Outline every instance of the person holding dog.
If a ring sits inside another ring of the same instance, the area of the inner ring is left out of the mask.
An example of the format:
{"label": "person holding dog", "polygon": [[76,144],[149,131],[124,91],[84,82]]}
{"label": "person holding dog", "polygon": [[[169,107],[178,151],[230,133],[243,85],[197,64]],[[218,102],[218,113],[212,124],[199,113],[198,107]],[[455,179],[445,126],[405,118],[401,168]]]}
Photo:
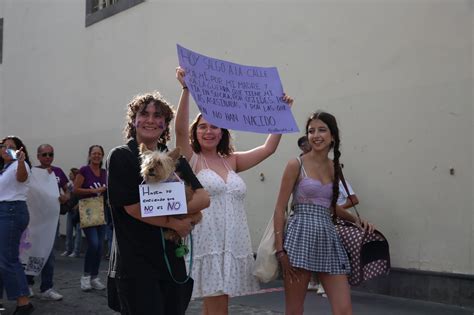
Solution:
{"label": "person holding dog", "polygon": [[[144,181],[141,175],[141,160],[139,146],[144,144],[148,150],[168,151],[166,144],[170,139],[170,123],[174,117],[174,113],[169,103],[157,92],[135,96],[128,105],[125,130],[126,144],[115,148],[110,152],[107,160],[109,201],[115,233],[109,267],[108,292],[109,307],[124,314],[184,314],[190,300],[193,287],[193,280],[187,277],[184,259],[174,252],[179,247],[176,243],[165,239],[162,233],[169,229],[176,231],[183,238],[192,231],[192,218],[179,219],[172,216],[142,217],[140,209],[139,185]],[[196,213],[209,206],[209,197],[184,158],[179,158],[176,169],[184,181],[192,187],[194,194],[187,204],[188,213]]]}
{"label": "person holding dog", "polygon": [[[237,173],[247,170],[257,165],[275,152],[280,141],[281,134],[270,134],[264,144],[251,150],[243,152],[235,152],[231,142],[229,130],[212,125],[199,114],[192,124],[189,132],[189,92],[184,80],[185,73],[183,69],[178,67],[176,73],[177,78],[183,89],[178,108],[175,129],[177,146],[182,147],[182,152],[188,160],[197,176],[211,196],[211,206],[203,212],[202,222],[196,226],[193,240],[195,251],[192,273],[195,280],[195,286],[192,297],[204,297],[203,314],[228,314],[229,297],[247,294],[257,291],[259,287],[257,279],[251,274],[254,260],[250,239],[250,235],[244,207],[244,200],[246,192],[246,184]],[[291,97],[284,95],[283,99],[290,106],[294,103]]]}

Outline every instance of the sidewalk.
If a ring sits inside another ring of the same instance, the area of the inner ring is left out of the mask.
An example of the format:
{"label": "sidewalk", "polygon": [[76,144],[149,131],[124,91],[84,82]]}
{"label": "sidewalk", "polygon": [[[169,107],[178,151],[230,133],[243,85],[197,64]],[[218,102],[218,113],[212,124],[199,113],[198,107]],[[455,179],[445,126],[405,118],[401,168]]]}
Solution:
{"label": "sidewalk", "polygon": [[[106,291],[82,292],[79,287],[79,280],[82,273],[83,263],[83,258],[75,258],[59,257],[60,252],[56,252],[56,266],[54,280],[56,290],[64,296],[63,300],[58,302],[48,301],[43,301],[37,298],[31,299],[36,309],[34,314],[53,315],[68,314],[66,315],[83,314],[107,315],[117,314],[107,307]],[[441,304],[356,292],[352,293],[354,314],[375,315],[398,315],[402,314],[411,315],[474,315],[474,309],[470,309]],[[266,314],[284,314],[284,295],[281,281],[276,281],[267,285],[257,294],[241,297],[231,298],[230,303],[230,314],[241,315]],[[330,306],[327,299],[316,295],[312,290],[307,294],[305,305],[305,314],[331,315]],[[202,300],[191,301],[187,314],[192,315],[201,314]],[[7,310],[0,315],[9,315],[15,310],[15,302],[3,300]],[[108,261],[104,260],[101,265],[101,272],[100,277],[105,284]],[[39,291],[39,279],[36,279],[35,292]]]}

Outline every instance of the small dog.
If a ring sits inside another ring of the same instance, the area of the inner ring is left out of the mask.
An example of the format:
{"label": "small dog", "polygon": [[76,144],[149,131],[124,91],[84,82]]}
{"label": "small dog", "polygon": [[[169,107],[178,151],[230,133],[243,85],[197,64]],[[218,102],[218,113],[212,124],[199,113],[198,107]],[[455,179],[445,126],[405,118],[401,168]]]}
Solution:
{"label": "small dog", "polygon": [[[177,161],[180,156],[180,148],[178,147],[171,151],[167,152],[153,151],[148,149],[144,144],[140,144],[141,168],[141,174],[146,183],[157,183],[171,178],[175,170]],[[179,219],[186,218],[191,218],[193,226],[199,223],[202,218],[202,214],[200,212],[193,214],[178,215],[175,217]],[[167,230],[165,233],[165,239],[178,243],[181,239],[177,232],[173,230]],[[192,199],[194,192],[189,185],[185,185],[186,202],[188,202]]]}

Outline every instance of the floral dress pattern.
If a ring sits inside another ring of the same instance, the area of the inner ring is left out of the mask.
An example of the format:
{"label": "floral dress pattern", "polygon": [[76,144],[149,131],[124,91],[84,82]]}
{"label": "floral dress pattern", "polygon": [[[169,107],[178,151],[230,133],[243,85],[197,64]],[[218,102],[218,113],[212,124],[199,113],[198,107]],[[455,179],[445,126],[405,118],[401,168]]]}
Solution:
{"label": "floral dress pattern", "polygon": [[254,262],[249,230],[244,205],[244,200],[246,193],[246,186],[242,178],[233,171],[224,160],[228,173],[226,182],[215,172],[209,168],[203,156],[193,154],[190,163],[194,171],[199,160],[203,166],[196,176],[209,194],[211,200],[210,207],[202,210],[203,220],[193,229],[193,256],[192,277],[194,281],[193,298],[222,295],[237,296],[253,293],[259,289],[258,280],[251,274]]}

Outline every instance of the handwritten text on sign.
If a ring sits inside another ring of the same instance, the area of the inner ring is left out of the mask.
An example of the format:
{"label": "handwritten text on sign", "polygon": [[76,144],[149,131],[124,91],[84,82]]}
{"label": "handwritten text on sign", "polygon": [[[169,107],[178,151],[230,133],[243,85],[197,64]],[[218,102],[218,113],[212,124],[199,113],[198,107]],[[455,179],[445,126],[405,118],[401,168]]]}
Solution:
{"label": "handwritten text on sign", "polygon": [[283,100],[283,89],[276,67],[257,67],[241,65],[209,57],[196,53],[177,44],[179,63],[186,72],[185,81],[189,90],[205,119],[215,125],[223,128],[264,133],[284,133],[299,132],[298,128],[289,106]]}
{"label": "handwritten text on sign", "polygon": [[145,184],[139,185],[140,203],[141,213],[142,217],[147,217],[171,215],[186,214],[187,210],[185,191],[183,182],[161,182],[163,183]]}

